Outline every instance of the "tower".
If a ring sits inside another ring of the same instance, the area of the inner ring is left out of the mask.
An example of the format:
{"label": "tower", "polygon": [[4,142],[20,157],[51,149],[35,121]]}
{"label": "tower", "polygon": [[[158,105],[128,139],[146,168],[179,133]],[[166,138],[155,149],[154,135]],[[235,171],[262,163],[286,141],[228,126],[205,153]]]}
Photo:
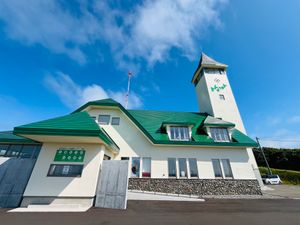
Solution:
{"label": "tower", "polygon": [[228,80],[226,71],[227,65],[218,62],[213,59],[202,53],[200,61],[197,69],[194,74],[192,82],[195,86],[197,95],[200,112],[205,112],[213,116],[235,124],[237,129],[244,133],[245,133],[245,129],[233,94],[230,84]]}
{"label": "tower", "polygon": [[[227,65],[218,62],[213,59],[202,53],[200,61],[192,79],[192,83],[195,85],[200,112],[205,112],[213,116],[235,124],[235,128],[242,132],[246,134],[246,132],[236,103],[230,84],[228,80],[226,71]],[[263,183],[251,148],[247,148],[247,152],[249,157],[249,162],[251,165],[255,175],[261,187],[263,187]]]}

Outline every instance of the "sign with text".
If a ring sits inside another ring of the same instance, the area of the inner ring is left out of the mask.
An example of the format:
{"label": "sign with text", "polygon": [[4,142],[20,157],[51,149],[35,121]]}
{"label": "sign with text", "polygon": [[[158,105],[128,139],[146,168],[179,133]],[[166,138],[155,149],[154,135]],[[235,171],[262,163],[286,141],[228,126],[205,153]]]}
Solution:
{"label": "sign with text", "polygon": [[54,161],[65,162],[83,162],[85,154],[85,150],[81,149],[59,149],[58,151],[57,149],[54,159]]}

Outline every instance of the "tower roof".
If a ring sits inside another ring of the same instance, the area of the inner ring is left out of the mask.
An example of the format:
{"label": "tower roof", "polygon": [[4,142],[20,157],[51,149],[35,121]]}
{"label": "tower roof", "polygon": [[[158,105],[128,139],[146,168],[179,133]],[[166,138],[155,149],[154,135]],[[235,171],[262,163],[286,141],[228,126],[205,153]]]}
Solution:
{"label": "tower roof", "polygon": [[227,66],[227,65],[220,63],[208,56],[204,53],[202,51],[201,57],[198,68],[202,66],[202,67],[206,66],[221,67],[226,68]]}
{"label": "tower roof", "polygon": [[199,64],[193,76],[192,80],[193,84],[203,67],[204,68],[212,68],[223,69],[227,68],[227,65],[219,62],[206,55],[206,54],[202,52],[201,54],[201,58],[200,59]]}

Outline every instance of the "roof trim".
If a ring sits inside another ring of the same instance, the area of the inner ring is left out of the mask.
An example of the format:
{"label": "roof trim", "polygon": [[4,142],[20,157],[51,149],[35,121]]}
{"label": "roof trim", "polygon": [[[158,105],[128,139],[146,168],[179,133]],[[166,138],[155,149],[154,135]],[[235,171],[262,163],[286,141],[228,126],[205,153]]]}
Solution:
{"label": "roof trim", "polygon": [[0,143],[3,144],[33,144],[37,145],[42,143],[38,142],[37,142],[28,138],[23,137],[19,136],[13,134],[13,131],[2,131],[4,132],[0,132]]}

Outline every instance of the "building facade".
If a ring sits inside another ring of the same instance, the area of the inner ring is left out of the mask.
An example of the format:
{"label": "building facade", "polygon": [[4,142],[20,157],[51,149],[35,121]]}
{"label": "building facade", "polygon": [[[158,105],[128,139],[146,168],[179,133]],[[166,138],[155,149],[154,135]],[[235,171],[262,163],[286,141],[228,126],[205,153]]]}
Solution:
{"label": "building facade", "polygon": [[[243,194],[250,195],[261,194],[259,185],[260,177],[257,173],[257,167],[251,148],[256,146],[256,142],[247,136],[226,73],[226,66],[202,54],[199,65],[193,77],[192,82],[195,86],[201,112],[175,112],[140,110],[127,110],[119,103],[111,99],[88,102],[69,115],[16,127],[13,132],[15,136],[38,143],[42,146],[24,192],[22,200],[22,206],[33,204],[74,203],[88,206],[92,206],[97,192],[97,185],[101,172],[101,166],[104,160],[128,160],[130,165],[128,169],[129,177],[129,189],[136,190],[197,195]],[[2,148],[2,155],[9,157],[9,149]]]}

